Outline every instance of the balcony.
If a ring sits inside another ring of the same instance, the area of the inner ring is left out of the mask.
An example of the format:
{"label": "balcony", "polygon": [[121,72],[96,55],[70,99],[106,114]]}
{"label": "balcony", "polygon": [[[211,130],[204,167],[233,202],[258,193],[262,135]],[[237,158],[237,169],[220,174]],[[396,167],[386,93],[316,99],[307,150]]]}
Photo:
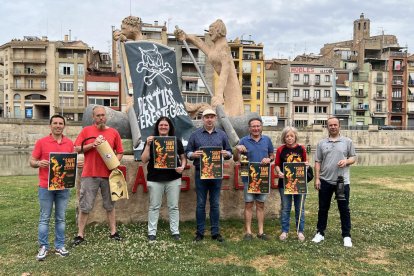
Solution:
{"label": "balcony", "polygon": [[392,108],[391,112],[394,113],[398,113],[399,114],[404,113],[404,108]]}
{"label": "balcony", "polygon": [[[193,61],[190,56],[182,56],[181,61],[183,63],[193,63]],[[195,57],[194,57],[196,62],[199,64],[204,64],[205,62],[205,58]]]}
{"label": "balcony", "polygon": [[242,83],[243,86],[251,86],[252,84],[252,82],[251,81],[247,81],[243,80]]}
{"label": "balcony", "polygon": [[407,97],[407,101],[411,101],[410,102],[414,101],[414,95],[408,95]]}
{"label": "balcony", "polygon": [[375,95],[374,98],[374,100],[378,101],[382,101],[386,100],[385,96],[381,95]]}
{"label": "balcony", "polygon": [[384,84],[384,79],[382,78],[374,78],[374,83],[377,84]]}
{"label": "balcony", "polygon": [[358,104],[354,105],[354,110],[357,111],[365,111],[369,110],[369,105],[367,104]]}
{"label": "balcony", "polygon": [[47,89],[47,85],[42,85],[38,84],[36,85],[13,85],[12,84],[11,89],[15,90],[26,91],[37,91],[41,90],[42,91],[46,91]]}
{"label": "balcony", "polygon": [[392,101],[403,101],[403,98],[401,97],[392,97]]}
{"label": "balcony", "polygon": [[11,61],[15,63],[30,63],[34,64],[37,63],[42,64],[46,63],[47,60],[46,57],[32,58],[21,57],[19,56],[13,56],[15,57],[11,57]]}
{"label": "balcony", "polygon": [[410,115],[414,114],[414,108],[411,108],[407,110],[407,114],[411,114]]}
{"label": "balcony", "polygon": [[205,94],[207,92],[206,88],[191,89],[185,88],[183,87],[182,93],[197,94]]}
{"label": "balcony", "polygon": [[351,111],[350,109],[336,109],[335,112],[336,115],[350,115]]}
{"label": "balcony", "polygon": [[402,86],[403,84],[402,80],[393,80],[392,83],[392,85],[397,86]]}
{"label": "balcony", "polygon": [[252,98],[251,94],[243,94],[242,97],[243,95],[243,100],[251,100]]}
{"label": "balcony", "polygon": [[182,71],[182,77],[187,76],[195,77],[199,77],[199,75],[197,71]]}
{"label": "balcony", "polygon": [[363,98],[367,97],[367,93],[356,92],[355,95],[356,98]]}
{"label": "balcony", "polygon": [[22,76],[39,77],[45,77],[47,76],[47,72],[46,71],[38,72],[34,71],[28,72],[26,70],[22,71],[20,70],[13,70],[15,71],[11,74],[14,76]]}

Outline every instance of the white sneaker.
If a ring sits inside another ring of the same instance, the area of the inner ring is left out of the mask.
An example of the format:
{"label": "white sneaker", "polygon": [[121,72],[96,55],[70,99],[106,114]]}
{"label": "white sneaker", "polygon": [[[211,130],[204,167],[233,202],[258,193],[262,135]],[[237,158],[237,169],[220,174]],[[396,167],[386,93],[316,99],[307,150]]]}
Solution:
{"label": "white sneaker", "polygon": [[36,258],[38,261],[42,261],[46,258],[48,251],[45,246],[41,246],[39,249],[38,253],[36,257]]}
{"label": "white sneaker", "polygon": [[312,242],[319,243],[324,240],[324,236],[323,236],[318,232],[314,237],[312,240]]}
{"label": "white sneaker", "polygon": [[352,242],[350,237],[346,237],[342,240],[344,240],[344,246],[347,247],[352,247]]}

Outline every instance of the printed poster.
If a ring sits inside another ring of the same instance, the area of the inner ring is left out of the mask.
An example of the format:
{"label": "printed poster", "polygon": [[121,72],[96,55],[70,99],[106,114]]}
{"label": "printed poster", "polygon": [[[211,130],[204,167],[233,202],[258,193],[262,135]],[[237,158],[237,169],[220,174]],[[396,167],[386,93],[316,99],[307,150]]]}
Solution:
{"label": "printed poster", "polygon": [[307,192],[306,166],[304,162],[286,162],[283,163],[284,171],[284,194],[306,194]]}
{"label": "printed poster", "polygon": [[200,150],[203,151],[203,154],[200,161],[200,179],[222,179],[223,175],[223,159],[221,153],[222,147],[200,147]]}
{"label": "printed poster", "polygon": [[177,166],[177,158],[176,160],[177,152],[177,144],[175,136],[155,136],[153,142],[154,166],[154,168],[161,169],[175,169]]}
{"label": "printed poster", "polygon": [[268,194],[270,191],[270,164],[262,164],[259,162],[250,162],[249,165],[248,188],[247,192],[253,194]]}
{"label": "printed poster", "polygon": [[63,153],[51,152],[49,155],[49,173],[48,190],[62,190],[66,188],[73,188],[76,182],[77,164],[77,153]]}

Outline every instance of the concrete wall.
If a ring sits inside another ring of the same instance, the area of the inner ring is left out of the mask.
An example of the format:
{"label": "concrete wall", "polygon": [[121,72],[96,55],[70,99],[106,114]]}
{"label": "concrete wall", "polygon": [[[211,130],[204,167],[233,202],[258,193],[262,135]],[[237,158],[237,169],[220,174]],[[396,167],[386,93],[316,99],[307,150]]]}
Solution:
{"label": "concrete wall", "polygon": [[[373,129],[371,130],[341,130],[342,135],[349,137],[353,140],[357,149],[368,150],[394,149],[401,150],[410,149],[414,150],[414,130],[379,130]],[[0,122],[0,147],[21,148],[30,148],[34,146],[36,140],[44,136],[50,132],[48,121],[43,121],[35,123],[31,120],[19,120],[15,122],[2,119]],[[328,135],[326,129],[309,129],[299,131],[299,143],[312,146],[313,150],[316,146],[317,142]],[[75,140],[82,127],[79,123],[68,122],[64,134]],[[281,131],[266,127],[264,133],[272,138],[275,148],[281,144],[280,139]]]}

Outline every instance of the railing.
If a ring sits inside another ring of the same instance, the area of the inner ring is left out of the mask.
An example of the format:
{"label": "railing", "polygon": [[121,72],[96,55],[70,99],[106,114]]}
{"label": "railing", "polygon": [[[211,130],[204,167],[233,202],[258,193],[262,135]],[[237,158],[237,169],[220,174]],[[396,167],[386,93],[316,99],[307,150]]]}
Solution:
{"label": "railing", "polygon": [[186,71],[182,71],[182,76],[194,76],[198,77],[199,75],[197,71],[192,72]]}
{"label": "railing", "polygon": [[408,101],[414,101],[414,95],[408,95],[407,98]]}
{"label": "railing", "polygon": [[14,75],[12,76],[20,76],[18,75],[25,76],[40,76],[45,77],[47,76],[47,72],[45,71],[41,71],[43,72],[38,73],[34,71],[29,72],[25,71],[18,70],[14,70],[12,74]]}
{"label": "railing", "polygon": [[351,111],[350,109],[336,109],[335,112],[335,114],[340,115],[350,115]]}
{"label": "railing", "polygon": [[46,84],[44,85],[13,85],[12,84],[11,89],[16,90],[47,90],[47,86]]}
{"label": "railing", "polygon": [[385,96],[374,96],[374,100],[381,101],[386,99]]}
{"label": "railing", "polygon": [[46,63],[47,60],[46,57],[34,58],[29,58],[17,56],[14,56],[10,58],[12,62],[32,63]]}

